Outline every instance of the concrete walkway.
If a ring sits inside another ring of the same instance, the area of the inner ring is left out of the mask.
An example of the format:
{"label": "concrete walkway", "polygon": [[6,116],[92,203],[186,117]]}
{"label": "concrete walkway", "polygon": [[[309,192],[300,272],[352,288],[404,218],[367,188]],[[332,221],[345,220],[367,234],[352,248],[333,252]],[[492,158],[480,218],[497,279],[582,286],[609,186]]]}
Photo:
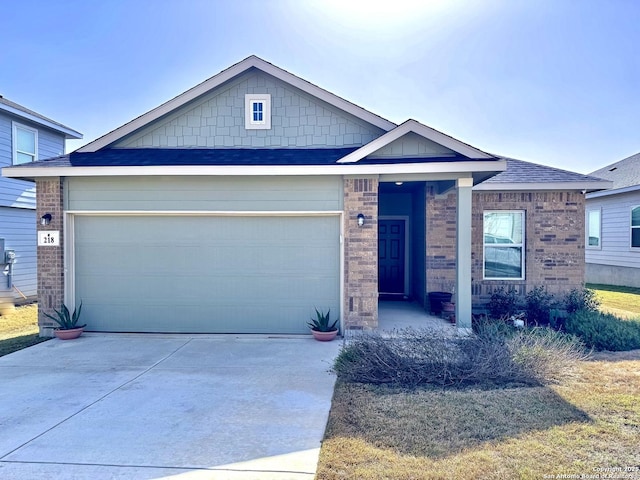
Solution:
{"label": "concrete walkway", "polygon": [[78,340],[62,341],[55,339],[0,358],[0,479],[83,479],[87,478],[148,479],[313,479],[316,468],[320,444],[325,430],[335,379],[328,371],[342,342],[321,343],[308,338],[160,335],[86,334]]}

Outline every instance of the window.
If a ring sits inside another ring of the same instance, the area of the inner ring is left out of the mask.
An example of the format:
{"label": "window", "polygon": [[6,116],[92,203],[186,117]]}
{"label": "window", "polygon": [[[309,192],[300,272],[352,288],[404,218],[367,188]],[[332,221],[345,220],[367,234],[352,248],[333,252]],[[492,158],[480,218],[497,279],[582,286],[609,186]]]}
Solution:
{"label": "window", "polygon": [[601,248],[601,212],[599,208],[595,210],[587,210],[587,248]]}
{"label": "window", "polygon": [[245,94],[245,129],[271,129],[271,101],[270,103],[271,98],[270,94]]}
{"label": "window", "polygon": [[485,211],[483,221],[484,245],[484,279],[524,279],[524,266],[525,262],[524,253],[524,211]]}
{"label": "window", "polygon": [[37,133],[35,129],[13,122],[13,136],[12,140],[13,158],[13,164],[16,165],[32,162],[37,160],[37,146],[38,142]]}
{"label": "window", "polygon": [[640,248],[640,206],[637,206],[631,209],[631,248]]}

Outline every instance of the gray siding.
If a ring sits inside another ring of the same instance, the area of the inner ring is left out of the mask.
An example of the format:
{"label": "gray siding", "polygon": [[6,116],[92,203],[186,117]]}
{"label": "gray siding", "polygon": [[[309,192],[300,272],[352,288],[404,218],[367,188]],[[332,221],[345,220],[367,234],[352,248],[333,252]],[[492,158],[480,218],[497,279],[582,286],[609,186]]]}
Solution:
{"label": "gray siding", "polygon": [[[0,238],[5,238],[5,249],[15,249],[16,255],[16,261],[14,268],[13,284],[28,297],[35,297],[37,293],[36,267],[36,225],[35,214],[34,210],[0,207]],[[1,288],[7,288],[7,277],[0,275]],[[14,296],[16,299],[23,298],[16,292]]]}
{"label": "gray siding", "polygon": [[[306,148],[351,147],[361,146],[382,135],[384,131],[344,112],[262,72],[254,71],[245,74],[177,111],[115,144],[116,147],[127,148],[173,147],[178,148],[194,147],[199,148],[283,148],[287,147]],[[272,121],[270,130],[247,130],[244,126],[245,94],[271,94]]]}
{"label": "gray siding", "polygon": [[[44,129],[33,123],[20,118],[16,116],[0,113],[0,168],[12,165],[12,120],[38,130],[38,159],[44,159],[54,157],[64,153],[64,137],[48,129]],[[35,186],[33,182],[0,177],[0,206],[35,209]]]}
{"label": "gray siding", "polygon": [[585,248],[585,259],[587,263],[614,266],[636,268],[640,270],[640,249],[630,249],[630,212],[632,207],[640,206],[640,191],[595,198],[586,200],[586,210],[601,208],[601,249]]}
{"label": "gray siding", "polygon": [[429,156],[453,155],[455,152],[437,143],[421,137],[413,133],[411,133],[398,139],[369,156],[371,158],[416,157]]}
{"label": "gray siding", "polygon": [[67,178],[65,189],[65,209],[71,210],[120,211],[170,211],[175,210],[192,211],[338,211],[342,209],[342,181],[340,177],[257,177],[115,177]]}

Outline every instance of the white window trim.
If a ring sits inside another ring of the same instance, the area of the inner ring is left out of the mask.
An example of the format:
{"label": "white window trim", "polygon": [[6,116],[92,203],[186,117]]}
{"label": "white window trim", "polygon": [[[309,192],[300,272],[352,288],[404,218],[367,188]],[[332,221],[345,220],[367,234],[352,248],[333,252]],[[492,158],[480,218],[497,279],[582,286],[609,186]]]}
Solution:
{"label": "white window trim", "polygon": [[640,229],[640,226],[633,226],[632,221],[633,210],[637,208],[640,208],[640,205],[631,206],[631,207],[629,211],[629,244],[630,250],[634,252],[640,251],[640,247],[634,247],[632,242],[633,230],[636,229]]}
{"label": "white window trim", "polygon": [[32,152],[19,151],[17,145],[17,130],[20,129],[28,131],[34,133],[34,144],[33,161],[38,161],[38,130],[28,126],[21,124],[17,122],[12,122],[12,165],[22,165],[19,163],[17,163],[18,159],[18,153],[22,153],[28,155],[32,155]]}
{"label": "white window trim", "polygon": [[[585,248],[592,250],[602,250],[602,207],[594,208],[587,209],[586,213],[585,224],[586,225],[585,232]],[[599,211],[598,233],[598,237],[599,243],[596,247],[589,244],[589,229],[590,225],[589,220],[589,214],[593,211]]]}
{"label": "white window trim", "polygon": [[[525,246],[526,238],[526,214],[525,210],[483,210],[482,238],[483,240],[482,261],[483,271],[483,280],[514,281],[520,281],[525,280],[525,268],[526,262],[525,258],[526,254]],[[498,248],[515,247],[520,247],[522,252],[521,259],[521,277],[486,277],[485,264],[486,266],[485,257],[486,247],[484,226],[486,213],[520,213],[522,216],[522,244],[490,244],[489,246]]]}
{"label": "white window trim", "polygon": [[[249,130],[264,129],[271,129],[271,94],[245,94],[245,129]],[[252,107],[254,102],[262,102],[264,107],[263,110],[263,121],[259,122],[253,122]]]}

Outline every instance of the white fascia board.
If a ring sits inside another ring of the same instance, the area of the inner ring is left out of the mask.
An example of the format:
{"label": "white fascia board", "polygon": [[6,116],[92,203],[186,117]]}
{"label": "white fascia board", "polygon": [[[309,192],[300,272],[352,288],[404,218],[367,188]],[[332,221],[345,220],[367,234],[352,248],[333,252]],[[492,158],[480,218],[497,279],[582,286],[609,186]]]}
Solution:
{"label": "white fascia board", "polygon": [[251,56],[246,59],[226,69],[205,81],[170,100],[86,145],[76,150],[81,153],[94,152],[111,144],[171,112],[239,75],[252,68],[256,68],[270,75],[353,115],[386,131],[395,128],[395,124],[302,79],[282,69],[255,56]]}
{"label": "white fascia board", "polygon": [[64,134],[66,139],[82,139],[84,135],[70,128],[52,121],[49,121],[45,119],[5,104],[0,103],[0,109],[19,117],[30,121],[34,123],[48,128],[60,133]]}
{"label": "white fascia board", "polygon": [[634,186],[625,187],[617,189],[613,189],[596,192],[588,193],[586,196],[587,199],[596,198],[614,195],[634,192],[636,191],[640,191],[640,185],[632,185]]}
{"label": "white fascia board", "polygon": [[62,177],[108,176],[280,176],[333,175],[373,175],[394,174],[449,173],[453,174],[479,172],[497,172],[506,170],[506,161],[502,160],[496,161],[472,161],[394,164],[382,164],[320,165],[316,166],[302,165],[228,166],[128,166],[112,167],[108,166],[84,167],[75,166],[55,167],[31,167],[27,168],[13,167],[6,167],[2,169],[2,176],[13,178]]}
{"label": "white fascia board", "polygon": [[409,133],[414,133],[427,139],[439,144],[471,159],[495,159],[496,157],[470,146],[464,143],[414,120],[411,119],[406,121],[394,129],[381,136],[339,160],[338,163],[354,163],[372,154],[396,140]]}
{"label": "white fascia board", "polygon": [[583,182],[543,182],[503,183],[481,183],[473,187],[473,191],[533,191],[537,190],[544,191],[569,190],[587,190],[603,188],[602,182],[592,182],[587,181]]}

